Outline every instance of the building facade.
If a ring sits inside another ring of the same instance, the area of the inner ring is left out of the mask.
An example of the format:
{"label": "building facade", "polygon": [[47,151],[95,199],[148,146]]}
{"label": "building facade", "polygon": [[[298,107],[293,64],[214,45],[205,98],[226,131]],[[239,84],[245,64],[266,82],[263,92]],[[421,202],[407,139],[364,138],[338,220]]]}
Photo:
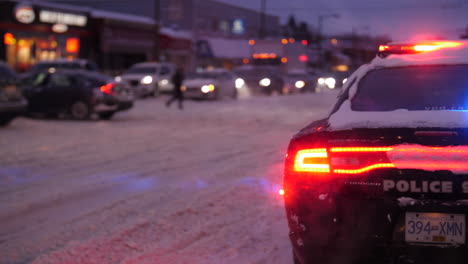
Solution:
{"label": "building facade", "polygon": [[[96,61],[101,68],[111,71],[118,71],[127,68],[134,63],[151,60],[167,61],[193,69],[200,66],[205,67],[211,66],[228,68],[241,64],[243,58],[250,57],[248,43],[248,39],[257,38],[262,30],[265,37],[276,37],[281,34],[278,16],[264,15],[264,28],[260,29],[262,16],[258,11],[210,0],[173,0],[143,1],[138,5],[124,1],[117,1],[111,5],[106,1],[72,0],[39,0],[33,2],[32,8],[37,16],[46,5],[62,13],[85,17],[86,23],[82,25],[69,25],[66,33],[53,33],[52,29],[54,25],[35,20],[29,27],[42,30],[46,25],[50,27],[47,32],[53,36],[43,35],[45,39],[58,39],[57,44],[60,52],[45,53],[39,52],[39,58],[88,58]],[[11,23],[22,24],[15,20],[15,10],[17,5],[21,4],[21,0],[9,0],[12,4],[6,9],[2,8],[0,12],[6,12],[2,17],[8,18],[3,28],[9,28]],[[61,52],[67,40],[79,38],[80,49],[75,53]],[[20,51],[16,51],[19,63],[12,63],[22,68],[24,47]],[[27,61],[28,66],[38,60],[34,58]]]}
{"label": "building facade", "polygon": [[6,61],[11,67],[20,72],[25,70],[38,61],[59,58],[74,58],[93,57],[93,34],[90,29],[94,26],[89,13],[81,9],[71,9],[58,5],[49,5],[27,4],[15,1],[2,1],[0,4],[0,35],[3,39],[0,44],[0,60]]}

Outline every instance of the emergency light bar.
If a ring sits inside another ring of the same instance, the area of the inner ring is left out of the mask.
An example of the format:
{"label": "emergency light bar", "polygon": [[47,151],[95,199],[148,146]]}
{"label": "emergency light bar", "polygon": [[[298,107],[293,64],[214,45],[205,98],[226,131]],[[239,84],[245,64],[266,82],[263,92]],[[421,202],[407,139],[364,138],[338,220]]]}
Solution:
{"label": "emergency light bar", "polygon": [[391,54],[416,54],[448,48],[454,48],[464,45],[460,42],[450,41],[436,41],[434,42],[425,42],[417,44],[396,44],[380,45],[378,55],[382,57],[385,57]]}

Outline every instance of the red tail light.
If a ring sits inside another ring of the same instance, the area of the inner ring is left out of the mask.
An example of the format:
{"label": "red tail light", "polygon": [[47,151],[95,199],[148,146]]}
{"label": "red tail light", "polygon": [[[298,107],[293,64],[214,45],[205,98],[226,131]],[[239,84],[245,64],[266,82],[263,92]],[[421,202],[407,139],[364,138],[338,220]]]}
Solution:
{"label": "red tail light", "polygon": [[100,87],[100,91],[106,94],[113,95],[115,94],[115,90],[114,92],[113,89],[115,86],[115,84],[111,83],[109,83]]}
{"label": "red tail light", "polygon": [[330,166],[329,166],[327,150],[326,148],[319,148],[317,149],[310,149],[300,150],[297,154],[295,160],[294,166],[294,170],[300,172],[315,172],[326,173],[330,172]]}
{"label": "red tail light", "polygon": [[439,170],[447,170],[455,172],[468,172],[468,146],[431,147],[416,145],[400,145],[391,147],[340,147],[307,149],[298,151],[295,158],[294,169],[297,172],[311,172],[326,175],[327,173],[340,174],[359,174],[377,169],[387,168],[410,169],[416,169],[432,171]]}
{"label": "red tail light", "polygon": [[337,147],[328,149],[324,148],[310,149],[300,150],[296,155],[294,167],[294,171],[301,172],[327,173],[331,172],[337,174],[358,174],[380,168],[393,168],[395,167],[386,156],[386,152],[391,150],[393,147]]}

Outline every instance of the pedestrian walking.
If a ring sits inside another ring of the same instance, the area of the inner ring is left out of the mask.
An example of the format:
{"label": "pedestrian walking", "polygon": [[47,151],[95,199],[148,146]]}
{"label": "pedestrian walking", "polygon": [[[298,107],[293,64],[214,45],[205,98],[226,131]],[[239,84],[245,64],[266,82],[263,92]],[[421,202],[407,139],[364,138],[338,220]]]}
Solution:
{"label": "pedestrian walking", "polygon": [[184,78],[184,72],[182,68],[183,67],[178,67],[173,77],[172,78],[172,83],[174,84],[173,93],[172,97],[166,102],[166,106],[169,107],[174,101],[178,100],[178,103],[179,109],[183,109],[183,103],[184,97],[182,89],[182,85]]}

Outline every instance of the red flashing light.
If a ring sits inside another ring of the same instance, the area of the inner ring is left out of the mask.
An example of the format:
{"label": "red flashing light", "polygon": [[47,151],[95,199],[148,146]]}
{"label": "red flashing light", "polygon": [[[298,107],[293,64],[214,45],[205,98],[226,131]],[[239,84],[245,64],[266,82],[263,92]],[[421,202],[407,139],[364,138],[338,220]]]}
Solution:
{"label": "red flashing light", "polygon": [[12,33],[5,33],[4,36],[4,44],[7,45],[11,45],[15,44],[16,41]]}
{"label": "red flashing light", "polygon": [[308,60],[308,56],[303,54],[299,56],[299,60],[302,62],[307,62]]}
{"label": "red flashing light", "polygon": [[115,84],[111,83],[109,83],[100,87],[100,91],[106,94],[113,95],[116,93],[113,90],[113,89],[115,86]]}
{"label": "red flashing light", "polygon": [[69,53],[77,53],[79,51],[80,47],[80,40],[77,38],[68,38],[66,41],[66,51]]}
{"label": "red flashing light", "polygon": [[307,46],[308,45],[308,41],[306,40],[302,40],[302,45]]}
{"label": "red flashing light", "polygon": [[426,42],[417,44],[409,45],[404,44],[386,45],[379,45],[379,53],[400,54],[415,54],[443,49],[450,48],[454,48],[464,45],[460,42],[450,41],[437,41],[433,42]]}

